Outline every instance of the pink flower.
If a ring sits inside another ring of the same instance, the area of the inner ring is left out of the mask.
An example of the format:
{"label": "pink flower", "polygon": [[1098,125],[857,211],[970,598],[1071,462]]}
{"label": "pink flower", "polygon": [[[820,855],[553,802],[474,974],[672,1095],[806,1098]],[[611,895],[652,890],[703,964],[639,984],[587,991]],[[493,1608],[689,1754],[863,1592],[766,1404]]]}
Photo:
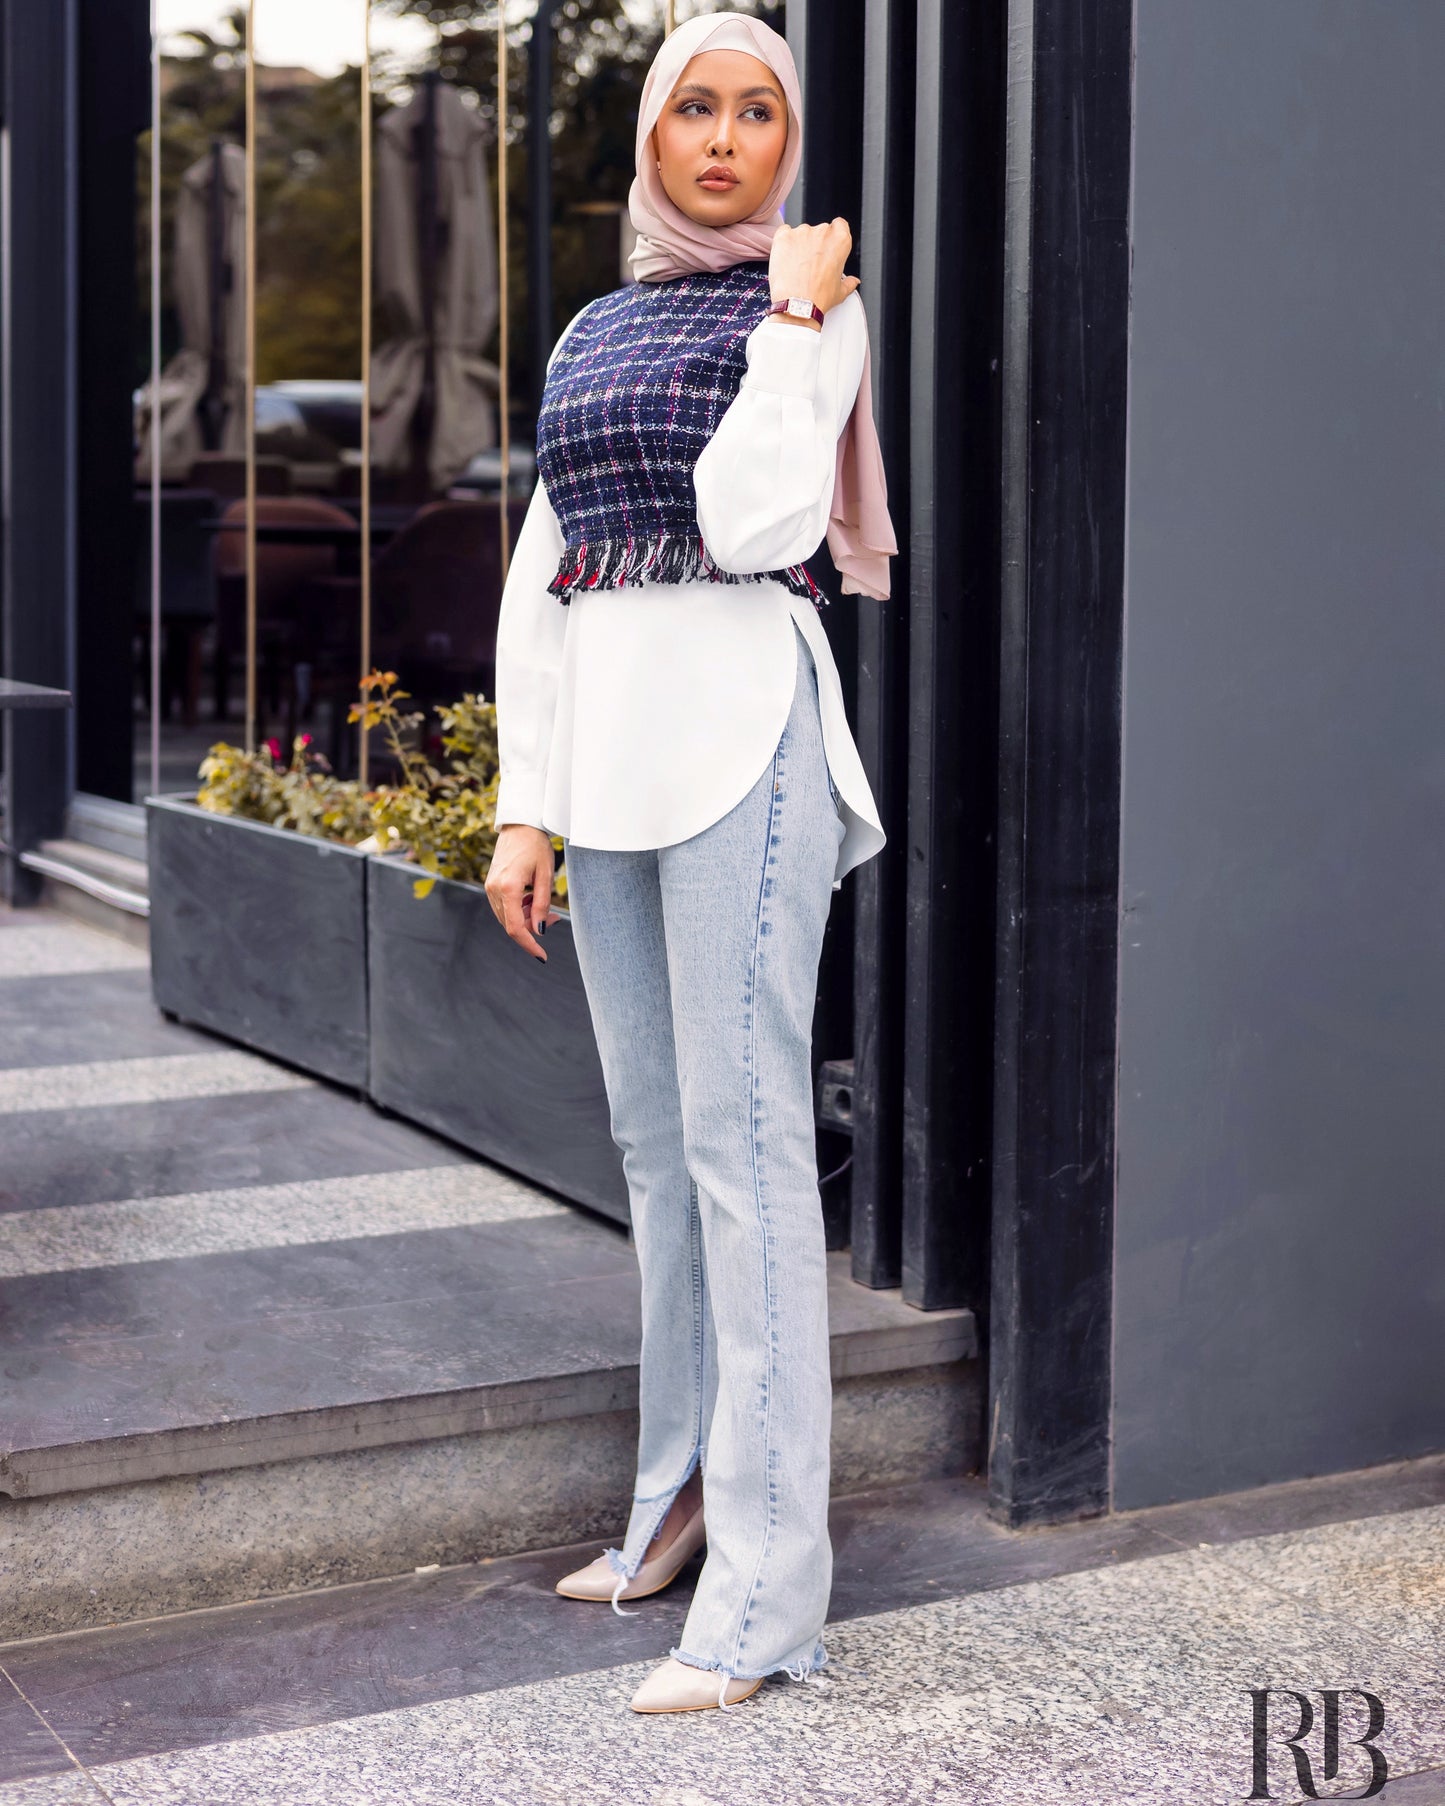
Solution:
{"label": "pink flower", "polygon": [[279,739],[270,736],[265,742],[267,750],[273,762],[279,762],[282,756],[282,752]]}

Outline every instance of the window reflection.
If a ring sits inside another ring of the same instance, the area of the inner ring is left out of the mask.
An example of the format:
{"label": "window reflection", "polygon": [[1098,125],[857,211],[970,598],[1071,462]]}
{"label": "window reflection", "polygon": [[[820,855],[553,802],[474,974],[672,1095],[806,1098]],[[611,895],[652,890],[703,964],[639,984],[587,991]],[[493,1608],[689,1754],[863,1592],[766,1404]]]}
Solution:
{"label": "window reflection", "polygon": [[[304,7],[258,0],[251,15],[255,60],[255,576],[256,738],[276,738],[285,750],[303,729],[342,755],[344,721],[359,661],[355,576],[361,559],[360,474],[362,383],[361,217],[363,204],[360,149],[364,11],[360,0],[308,0]],[[217,528],[217,699],[229,712],[233,670],[244,655],[246,630],[246,517],[243,468],[240,494],[223,508]]]}
{"label": "window reflection", "polygon": [[[161,790],[192,789],[198,763],[214,740],[244,738],[247,636],[245,251],[247,182],[255,191],[255,739],[309,733],[343,775],[357,771],[356,731],[345,720],[365,665],[396,670],[418,703],[454,702],[465,690],[491,692],[503,568],[535,483],[534,420],[548,348],[579,306],[628,279],[631,137],[643,74],[664,30],[662,0],[541,0],[508,8],[507,106],[499,108],[496,7],[436,0],[253,0],[158,0],[161,125],[161,380],[136,390],[137,518],[146,546],[137,611],[138,698],[148,695],[149,477],[154,412],[161,456]],[[369,407],[365,433],[363,221],[371,228]],[[149,732],[144,705],[137,713],[138,795],[149,787]],[[254,120],[248,129],[244,51],[249,18],[256,48]],[[506,123],[508,202],[498,205],[498,123]],[[500,266],[498,225],[507,231],[506,281]],[[500,369],[505,309],[509,383]],[[137,273],[149,292],[149,242]],[[360,141],[369,100],[369,160]],[[503,533],[503,426],[508,475]]]}
{"label": "window reflection", "polygon": [[[205,664],[214,657],[217,620],[213,525],[219,500],[244,456],[244,182],[246,131],[243,68],[244,12],[202,0],[159,0],[160,179],[159,194],[160,380],[144,380],[135,397],[137,574],[134,692],[136,697],[135,798],[151,789],[151,465],[153,432],[160,438],[160,528],[159,787],[163,792],[188,789],[212,733],[215,705],[205,681]],[[150,370],[152,255],[151,133],[138,141],[139,220],[137,282],[143,298],[137,366]]]}
{"label": "window reflection", "polygon": [[[491,695],[503,568],[501,497],[502,380],[498,360],[502,302],[497,225],[496,17],[454,6],[441,24],[378,0],[372,9],[374,287],[372,367],[372,663],[396,671],[419,705],[455,702],[467,690]],[[510,433],[508,523],[514,542],[533,482],[532,439]]]}

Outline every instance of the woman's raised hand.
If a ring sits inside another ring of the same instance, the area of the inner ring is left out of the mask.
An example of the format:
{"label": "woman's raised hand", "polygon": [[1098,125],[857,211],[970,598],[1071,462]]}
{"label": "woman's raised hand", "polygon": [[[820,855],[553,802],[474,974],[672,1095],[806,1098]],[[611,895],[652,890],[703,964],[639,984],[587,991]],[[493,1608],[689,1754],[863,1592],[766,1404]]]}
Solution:
{"label": "woman's raised hand", "polygon": [[825,314],[851,294],[860,285],[857,277],[843,275],[843,267],[852,249],[852,234],[847,221],[839,215],[825,225],[779,226],[771,244],[769,272],[772,301],[804,296],[812,300]]}
{"label": "woman's raised hand", "polygon": [[562,918],[550,909],[554,867],[554,851],[546,830],[525,824],[505,824],[500,830],[484,888],[495,915],[511,938],[544,963],[547,957],[536,937],[535,930]]}

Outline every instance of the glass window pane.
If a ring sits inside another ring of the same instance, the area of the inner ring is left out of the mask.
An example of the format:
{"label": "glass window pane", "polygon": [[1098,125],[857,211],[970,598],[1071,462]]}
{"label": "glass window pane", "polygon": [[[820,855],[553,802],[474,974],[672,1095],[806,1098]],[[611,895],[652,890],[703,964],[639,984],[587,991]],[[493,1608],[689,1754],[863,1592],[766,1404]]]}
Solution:
{"label": "glass window pane", "polygon": [[[242,491],[244,446],[244,179],[246,132],[244,93],[243,9],[209,0],[159,0],[160,178],[160,357],[159,407],[160,499],[159,790],[190,791],[207,745],[227,731],[227,702],[234,711],[236,650],[227,641],[221,594],[226,552],[216,524],[226,505]],[[151,701],[150,697],[152,384],[144,380],[136,394],[137,522],[143,538],[137,601],[136,798],[151,789]],[[141,139],[139,180],[143,197],[137,262],[146,342],[138,360],[149,372],[151,307],[150,134]]]}

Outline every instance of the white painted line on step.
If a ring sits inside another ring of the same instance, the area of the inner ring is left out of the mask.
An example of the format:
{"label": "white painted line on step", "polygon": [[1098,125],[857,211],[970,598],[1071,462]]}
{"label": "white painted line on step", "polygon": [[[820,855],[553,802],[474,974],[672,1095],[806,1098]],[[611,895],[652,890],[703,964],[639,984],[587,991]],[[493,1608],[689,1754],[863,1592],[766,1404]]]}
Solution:
{"label": "white painted line on step", "polygon": [[107,1061],[0,1070],[0,1113],[138,1104],[314,1087],[315,1079],[245,1051],[139,1057]]}
{"label": "white painted line on step", "polygon": [[466,1164],[103,1203],[15,1211],[0,1215],[0,1278],[375,1236],[419,1230],[501,1223],[576,1213],[522,1181],[488,1166]]}
{"label": "white painted line on step", "polygon": [[0,979],[54,976],[125,969],[149,968],[148,952],[106,934],[78,926],[39,924],[25,927],[7,926],[0,938]]}

